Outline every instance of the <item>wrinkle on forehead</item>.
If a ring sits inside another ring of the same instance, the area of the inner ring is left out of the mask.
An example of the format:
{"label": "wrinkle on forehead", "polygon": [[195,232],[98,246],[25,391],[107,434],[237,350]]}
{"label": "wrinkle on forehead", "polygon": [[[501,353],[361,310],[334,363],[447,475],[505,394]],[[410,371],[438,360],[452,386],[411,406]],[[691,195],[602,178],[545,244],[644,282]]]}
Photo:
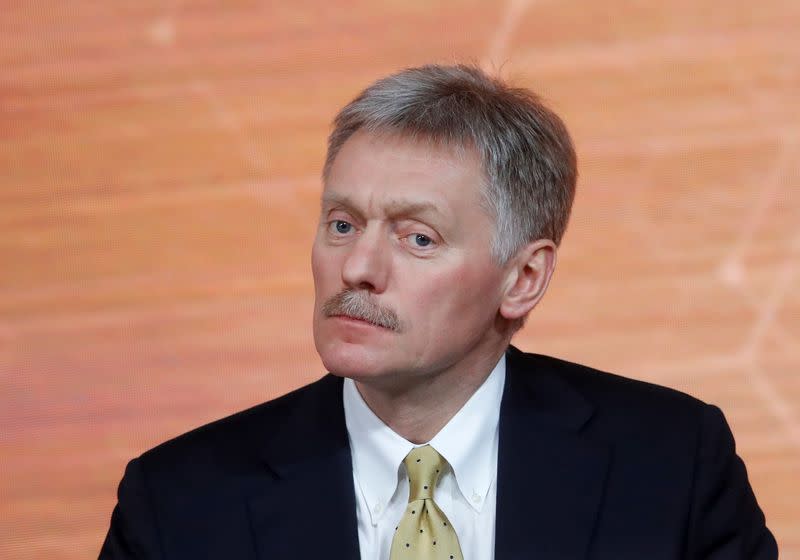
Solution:
{"label": "wrinkle on forehead", "polygon": [[388,129],[383,129],[376,131],[358,131],[372,137],[372,142],[381,142],[395,144],[415,145],[430,148],[424,153],[428,154],[430,160],[441,160],[451,166],[476,165],[476,169],[483,175],[483,165],[478,152],[471,141],[459,142],[454,139],[438,138],[421,133],[410,133]]}
{"label": "wrinkle on forehead", "polygon": [[[372,132],[361,130],[353,134],[343,145],[331,167],[322,192],[321,203],[323,211],[337,205],[349,208],[359,213],[378,214],[389,216],[404,214],[415,216],[422,215],[435,215],[450,222],[459,222],[462,217],[454,214],[451,196],[442,197],[442,190],[435,187],[443,183],[478,189],[478,198],[476,202],[483,214],[493,221],[493,214],[486,203],[486,182],[481,161],[477,153],[468,146],[446,143],[423,136],[413,138],[394,131]],[[392,179],[396,184],[385,184],[384,169],[394,169]],[[354,183],[360,185],[358,190],[352,189]],[[462,196],[456,191],[457,199]],[[354,163],[358,171],[352,168]]]}
{"label": "wrinkle on forehead", "polygon": [[484,161],[474,142],[470,139],[438,138],[431,135],[418,132],[409,132],[388,128],[382,128],[374,130],[361,129],[355,132],[347,141],[357,136],[365,136],[371,144],[379,143],[401,145],[414,145],[430,148],[422,153],[426,155],[419,158],[420,162],[426,160],[430,161],[437,160],[454,171],[465,166],[473,166],[480,181],[480,206],[484,214],[494,222],[496,218],[495,208],[490,199],[489,183],[490,179],[486,172]]}
{"label": "wrinkle on forehead", "polygon": [[[342,145],[339,154],[352,139],[363,138],[370,144],[384,144],[410,146],[415,146],[421,148],[429,148],[428,150],[420,149],[418,155],[413,158],[422,161],[438,161],[449,167],[461,167],[465,165],[474,165],[476,170],[485,182],[486,176],[480,155],[471,141],[460,142],[416,132],[407,132],[386,128],[374,130],[361,129],[354,132]],[[326,176],[322,179],[327,182],[328,177]]]}

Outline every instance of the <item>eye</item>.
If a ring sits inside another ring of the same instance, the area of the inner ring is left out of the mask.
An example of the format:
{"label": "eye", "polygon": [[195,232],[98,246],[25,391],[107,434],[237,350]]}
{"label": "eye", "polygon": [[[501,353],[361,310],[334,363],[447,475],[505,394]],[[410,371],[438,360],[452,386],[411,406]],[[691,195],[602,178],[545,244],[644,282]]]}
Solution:
{"label": "eye", "polygon": [[346,221],[342,220],[334,220],[329,223],[329,231],[336,234],[345,235],[351,232],[353,228],[352,224]]}
{"label": "eye", "polygon": [[413,246],[420,248],[428,247],[433,244],[433,240],[425,234],[416,233],[408,236],[408,240],[409,239]]}

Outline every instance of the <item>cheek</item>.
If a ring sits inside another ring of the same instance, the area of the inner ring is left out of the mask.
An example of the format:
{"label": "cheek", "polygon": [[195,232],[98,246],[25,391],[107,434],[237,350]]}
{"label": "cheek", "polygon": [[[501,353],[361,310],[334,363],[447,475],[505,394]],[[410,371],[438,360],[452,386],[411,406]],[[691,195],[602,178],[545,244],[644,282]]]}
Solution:
{"label": "cheek", "polygon": [[333,282],[338,278],[336,262],[332,255],[325,251],[316,247],[316,244],[312,250],[311,265],[316,294],[324,294],[336,289],[332,287]]}
{"label": "cheek", "polygon": [[[417,284],[421,285],[416,305],[420,312],[420,316],[439,319],[439,321],[430,321],[430,327],[441,328],[441,321],[447,319],[457,328],[458,319],[477,317],[486,318],[493,318],[499,307],[498,293],[500,280],[499,275],[489,274],[487,266],[469,264],[427,277],[425,282],[420,283],[421,274],[412,280],[412,285]],[[438,336],[443,333],[434,333]]]}
{"label": "cheek", "polygon": [[318,247],[318,243],[316,240],[312,246],[311,255],[311,264],[312,274],[315,284],[317,283],[320,278],[320,262],[321,256],[320,251]]}

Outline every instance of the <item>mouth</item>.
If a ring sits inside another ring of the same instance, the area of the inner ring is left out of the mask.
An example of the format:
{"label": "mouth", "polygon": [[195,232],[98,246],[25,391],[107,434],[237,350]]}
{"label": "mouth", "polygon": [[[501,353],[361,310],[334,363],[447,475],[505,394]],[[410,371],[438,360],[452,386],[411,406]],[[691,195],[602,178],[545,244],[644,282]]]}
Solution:
{"label": "mouth", "polygon": [[381,325],[359,317],[341,314],[334,314],[329,317],[344,321],[348,323],[373,327],[385,330],[390,330],[382,325]]}

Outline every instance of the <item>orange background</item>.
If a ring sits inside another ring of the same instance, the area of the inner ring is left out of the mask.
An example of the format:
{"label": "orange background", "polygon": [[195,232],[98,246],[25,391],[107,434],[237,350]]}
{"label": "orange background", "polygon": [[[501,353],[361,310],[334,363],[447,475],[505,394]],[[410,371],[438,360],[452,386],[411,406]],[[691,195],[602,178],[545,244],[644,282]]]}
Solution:
{"label": "orange background", "polygon": [[519,346],[685,390],[726,410],[761,505],[787,559],[800,559],[800,295],[800,201],[796,195],[800,155],[800,4],[796,0],[558,1],[283,1],[10,2],[0,18],[0,558],[95,558],[106,531],[118,481],[127,460],[173,435],[288,391],[323,374],[310,337],[312,290],[309,261],[326,133],[335,111],[372,80],[404,66],[429,62],[475,61],[537,91],[565,118],[575,137],[582,173],[574,213],[550,292],[516,341]]}

